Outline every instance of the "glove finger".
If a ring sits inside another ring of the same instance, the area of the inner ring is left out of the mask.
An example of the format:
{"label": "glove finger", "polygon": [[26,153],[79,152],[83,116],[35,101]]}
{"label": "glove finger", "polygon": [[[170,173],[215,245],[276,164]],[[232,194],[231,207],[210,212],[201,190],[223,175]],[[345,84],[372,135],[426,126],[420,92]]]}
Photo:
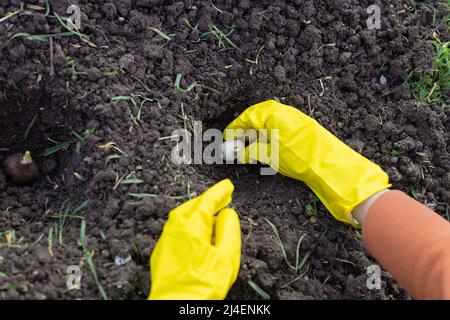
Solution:
{"label": "glove finger", "polygon": [[220,210],[228,205],[231,201],[231,196],[234,190],[234,186],[229,179],[224,179],[208,189],[203,193],[199,196],[184,203],[179,206],[171,211],[171,216],[173,216],[173,219],[178,219],[187,218],[191,216],[196,215],[195,211],[201,209],[204,211],[208,211],[211,217]]}
{"label": "glove finger", "polygon": [[224,131],[224,139],[228,141],[229,140],[234,140],[241,137],[243,135],[243,131],[250,129],[264,129],[267,118],[276,110],[282,105],[277,102],[273,100],[269,100],[252,106],[248,108],[240,115],[233,121],[228,125]]}
{"label": "glove finger", "polygon": [[239,219],[237,214],[235,210],[228,208],[224,208],[226,209],[221,210],[216,218],[215,237],[215,247],[221,251],[226,253],[230,259],[233,269],[233,282],[236,278],[239,270],[241,253],[241,232]]}
{"label": "glove finger", "polygon": [[212,187],[207,190],[198,198],[197,207],[201,213],[206,215],[211,218],[218,212],[225,207],[231,203],[232,198],[232,194],[234,190],[234,186],[229,179],[224,179]]}
{"label": "glove finger", "polygon": [[242,164],[253,164],[257,162],[270,165],[271,161],[271,144],[269,143],[258,142],[254,142],[238,153],[237,156],[238,162]]}
{"label": "glove finger", "polygon": [[231,203],[231,198],[234,188],[233,184],[229,179],[225,179],[215,185],[207,190],[201,195],[196,198],[189,201],[173,210],[170,215],[169,221],[171,225],[175,225],[179,228],[183,228],[190,234],[201,238],[210,243],[213,232],[214,215],[229,204]]}

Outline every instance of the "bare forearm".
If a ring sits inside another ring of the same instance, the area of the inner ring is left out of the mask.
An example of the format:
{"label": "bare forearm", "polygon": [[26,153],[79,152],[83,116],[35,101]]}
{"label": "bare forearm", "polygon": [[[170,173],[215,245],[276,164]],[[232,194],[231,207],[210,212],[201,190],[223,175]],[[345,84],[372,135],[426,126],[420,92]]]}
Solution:
{"label": "bare forearm", "polygon": [[385,191],[379,193],[353,210],[353,217],[363,226],[363,237],[365,246],[371,253],[404,288],[416,299],[450,299],[450,223],[431,210],[400,191]]}

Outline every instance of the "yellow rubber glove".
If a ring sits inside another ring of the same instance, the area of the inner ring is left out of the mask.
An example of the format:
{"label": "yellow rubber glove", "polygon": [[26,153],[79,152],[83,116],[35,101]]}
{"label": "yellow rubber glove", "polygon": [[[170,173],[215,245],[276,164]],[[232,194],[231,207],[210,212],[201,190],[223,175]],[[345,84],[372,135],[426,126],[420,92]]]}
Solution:
{"label": "yellow rubber glove", "polygon": [[[271,166],[283,175],[305,182],[313,191],[336,219],[357,226],[357,222],[351,217],[351,211],[358,205],[366,200],[379,191],[389,188],[388,175],[378,166],[353,150],[324,128],[318,122],[296,109],[272,100],[269,100],[252,106],[246,110],[225,129],[224,136],[225,140],[232,140],[237,138],[235,129],[278,129],[279,159],[275,166],[270,155],[270,134],[266,144],[256,141],[238,154],[238,158],[241,163],[248,163],[256,160]],[[266,156],[263,151],[268,151]]]}
{"label": "yellow rubber glove", "polygon": [[237,213],[232,209],[224,208],[230,204],[234,187],[230,180],[226,179],[218,183],[196,198],[192,199],[171,211],[161,236],[151,256],[151,269],[152,285],[149,299],[177,300],[182,299],[196,300],[213,299],[217,300],[224,299],[237,277],[240,265],[241,247],[241,236],[240,225]]}

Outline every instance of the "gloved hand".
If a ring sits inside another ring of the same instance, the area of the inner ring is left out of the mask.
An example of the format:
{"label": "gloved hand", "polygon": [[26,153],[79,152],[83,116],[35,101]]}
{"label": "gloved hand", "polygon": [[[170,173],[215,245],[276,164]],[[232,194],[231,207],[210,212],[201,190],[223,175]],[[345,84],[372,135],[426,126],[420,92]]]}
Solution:
{"label": "gloved hand", "polygon": [[270,165],[284,175],[305,182],[313,191],[336,219],[357,226],[357,222],[351,217],[351,211],[358,205],[366,200],[379,191],[389,188],[388,175],[378,166],[353,150],[324,128],[316,121],[295,108],[270,100],[252,106],[246,110],[225,129],[224,140],[232,140],[238,138],[236,129],[248,130],[253,129],[278,129],[279,157],[277,164],[271,163],[272,159],[277,159],[270,156],[270,134],[266,143],[256,141],[238,154],[238,160],[242,163],[247,163],[255,160]]}
{"label": "gloved hand", "polygon": [[241,250],[241,236],[240,225],[237,213],[232,209],[224,208],[231,203],[231,197],[234,187],[230,180],[226,179],[218,183],[196,198],[190,200],[171,211],[161,236],[151,256],[151,270],[152,284],[149,299],[177,300],[182,299],[196,300],[211,299],[224,299],[237,277],[239,271]]}

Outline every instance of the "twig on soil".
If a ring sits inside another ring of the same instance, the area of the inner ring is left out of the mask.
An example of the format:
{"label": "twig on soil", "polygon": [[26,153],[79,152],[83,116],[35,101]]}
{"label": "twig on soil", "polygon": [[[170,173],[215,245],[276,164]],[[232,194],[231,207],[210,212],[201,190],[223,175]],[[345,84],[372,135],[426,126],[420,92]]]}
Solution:
{"label": "twig on soil", "polygon": [[318,79],[316,80],[320,82],[321,90],[320,94],[319,92],[319,97],[322,97],[325,91],[324,85],[324,81],[329,80],[333,79],[332,78],[331,76],[326,76],[326,77]]}
{"label": "twig on soil", "polygon": [[48,233],[48,251],[51,256],[55,255],[53,253],[52,247],[53,245],[53,227],[50,227]]}
{"label": "twig on soil", "polygon": [[308,94],[308,102],[309,116],[312,117],[314,113],[315,108],[313,106],[312,108],[311,101],[311,94]]}
{"label": "twig on soil", "polygon": [[403,39],[405,41],[407,42],[405,43],[409,43],[409,39],[405,36],[399,32],[391,28],[388,28],[387,31],[390,32],[391,32],[397,35]]}
{"label": "twig on soil", "polygon": [[186,115],[184,108],[184,104],[182,102],[180,105],[181,112],[181,116],[178,116],[183,123],[184,129],[185,134],[187,134],[187,124],[189,124],[189,128],[192,133],[195,134],[195,126],[193,123],[194,120],[190,116]]}
{"label": "twig on soil", "polygon": [[[100,33],[101,33],[108,44],[110,43],[110,41],[107,36],[104,30],[103,30],[98,26],[94,25],[86,24],[87,27],[99,32]],[[106,49],[110,47],[106,46],[101,46],[101,48],[106,48]]]}
{"label": "twig on soil", "polygon": [[149,28],[156,33],[162,38],[168,41],[172,40],[171,39],[171,37],[162,31],[156,28],[152,27],[153,28]]}
{"label": "twig on soil", "polygon": [[324,281],[323,280],[322,287],[324,287],[331,277],[329,274]]}
{"label": "twig on soil", "polygon": [[356,267],[356,264],[350,261],[342,259],[336,258],[333,259],[336,261],[337,261],[349,264],[355,267]]}
{"label": "twig on soil", "polygon": [[49,41],[50,51],[50,75],[51,77],[54,76],[55,71],[54,64],[54,52],[53,37],[50,37]]}
{"label": "twig on soil", "polygon": [[[189,28],[193,31],[197,31],[198,29],[198,24],[194,25],[196,26],[194,28],[187,19],[184,19],[185,22]],[[192,41],[195,42],[201,41],[199,40],[197,41]]]}
{"label": "twig on soil", "polygon": [[166,136],[158,138],[158,141],[170,140],[178,137],[178,135],[172,135],[170,136]]}
{"label": "twig on soil", "polygon": [[244,240],[244,244],[245,242],[246,244],[249,239],[252,233],[253,227],[253,226],[257,226],[257,225],[252,219],[248,217],[247,220],[248,221],[250,228],[249,226],[249,231]]}
{"label": "twig on soil", "polygon": [[21,13],[24,9],[24,4],[22,3],[20,8],[17,10],[16,11],[7,13],[4,17],[0,18],[0,23],[2,23],[11,18]]}
{"label": "twig on soil", "polygon": [[42,11],[46,10],[46,8],[38,5],[30,4],[26,4],[26,9],[33,11]]}
{"label": "twig on soil", "polygon": [[107,152],[111,151],[109,150],[114,150],[118,152],[123,155],[126,155],[126,153],[119,148],[115,142],[111,141],[107,143],[102,145],[99,145],[98,148]]}
{"label": "twig on soil", "polygon": [[130,76],[135,80],[138,81],[147,92],[152,93],[152,91],[148,88],[149,87],[145,85],[142,80],[137,77],[133,75]]}
{"label": "twig on soil", "polygon": [[175,200],[183,200],[187,198],[187,196],[186,195],[180,196],[167,196],[155,194],[145,193],[129,193],[129,196],[135,198],[139,199],[150,198],[162,197],[169,198]]}
{"label": "twig on soil", "polygon": [[210,0],[210,3],[214,9],[220,13],[223,13],[223,11],[217,7],[216,7],[212,1],[213,0]]}
{"label": "twig on soil", "polygon": [[325,44],[319,47],[317,51],[317,53],[322,49],[325,47],[335,47],[336,45],[336,43],[332,43],[328,44]]}

